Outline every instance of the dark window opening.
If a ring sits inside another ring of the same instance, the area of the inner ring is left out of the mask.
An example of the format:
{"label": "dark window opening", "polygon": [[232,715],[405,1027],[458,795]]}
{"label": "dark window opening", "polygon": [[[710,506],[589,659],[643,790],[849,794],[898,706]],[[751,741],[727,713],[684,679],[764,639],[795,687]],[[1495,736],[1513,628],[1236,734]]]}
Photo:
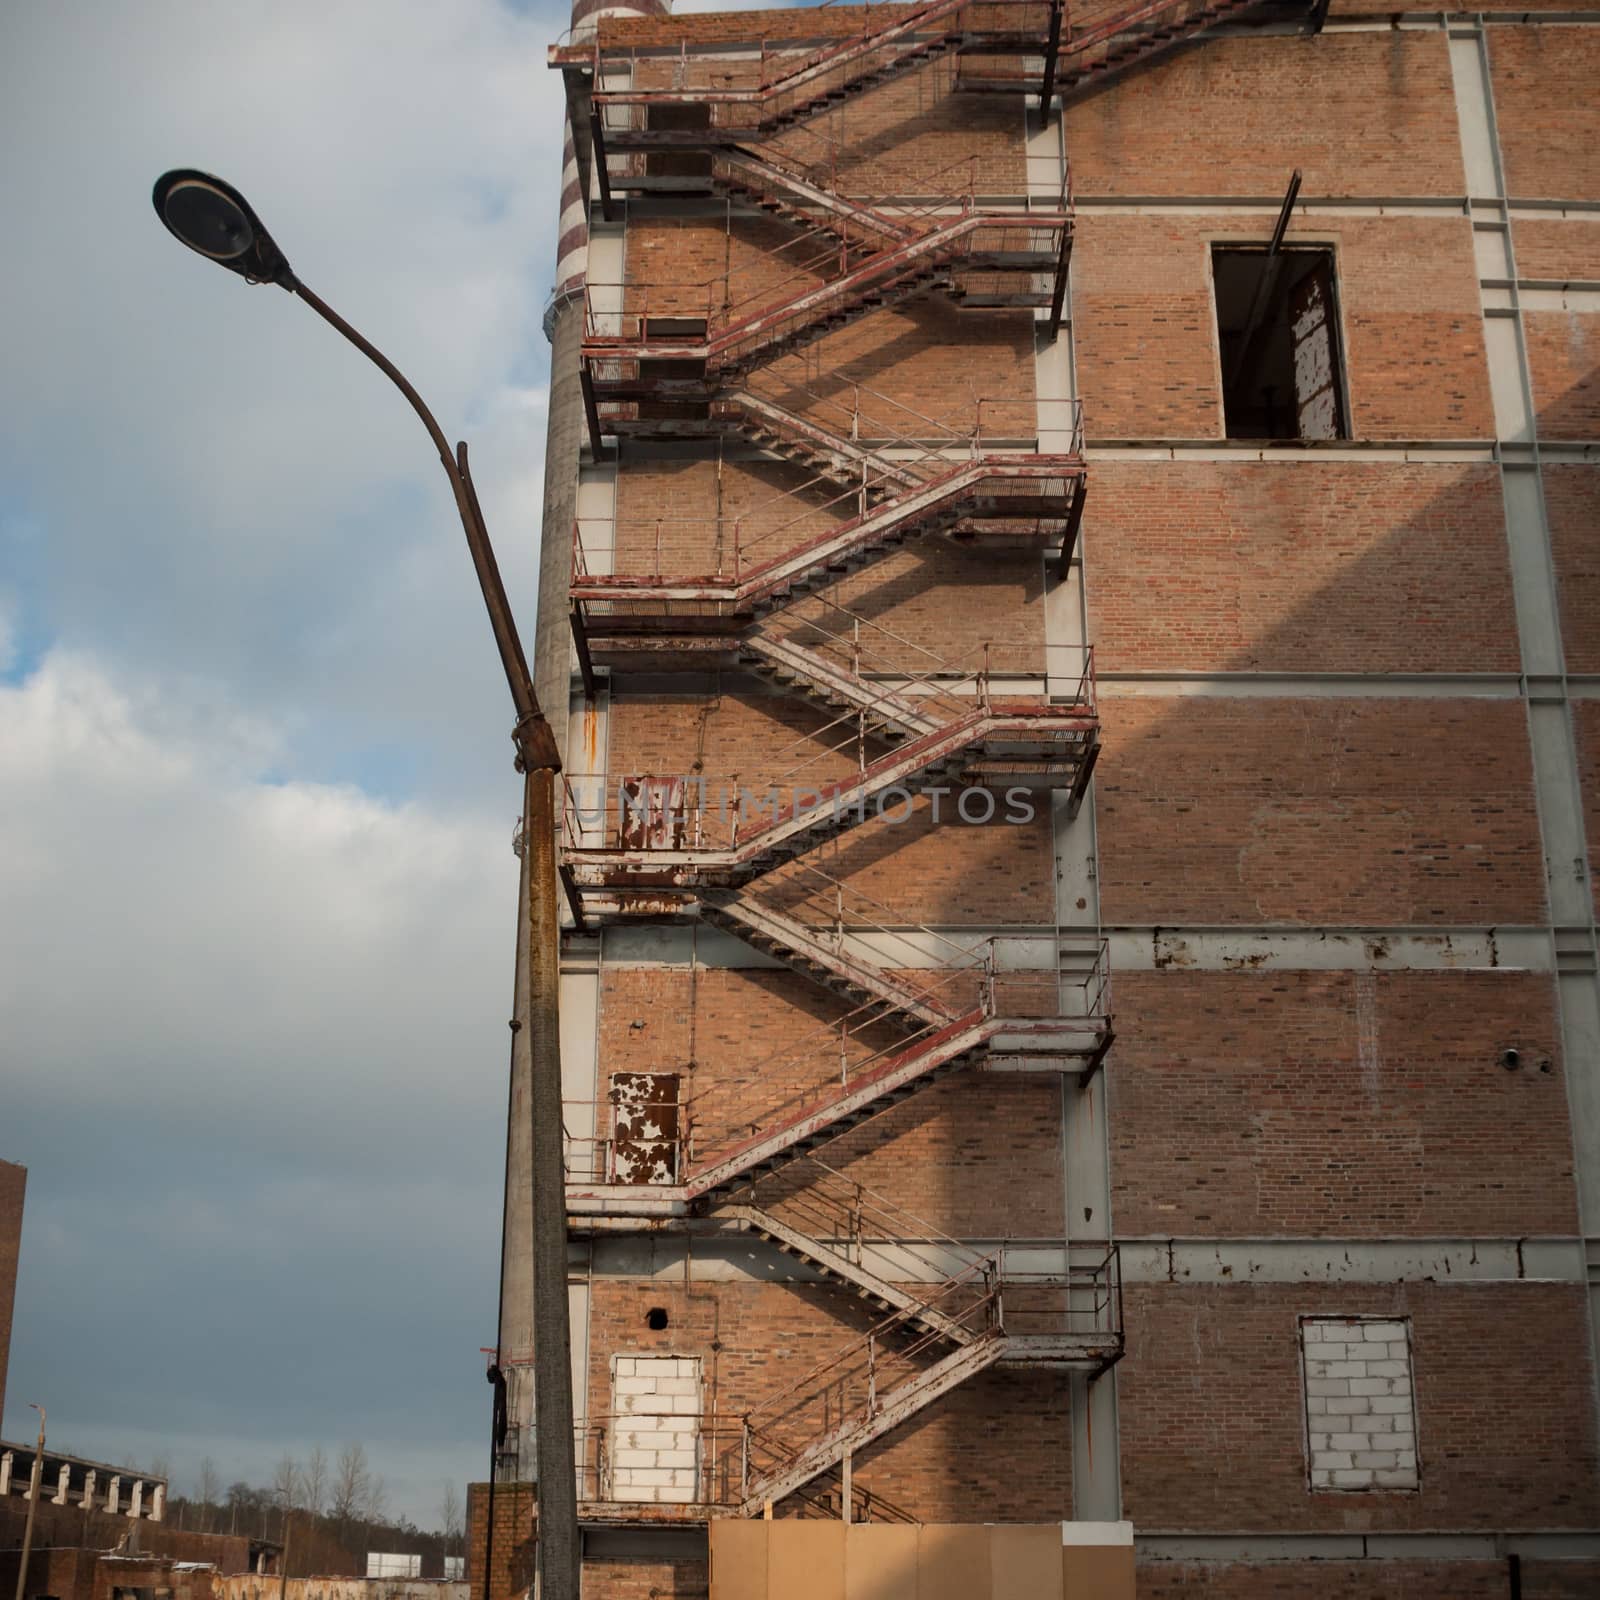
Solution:
{"label": "dark window opening", "polygon": [[1325,440],[1349,438],[1342,383],[1332,252],[1319,249],[1283,249],[1274,254],[1262,249],[1215,248],[1212,255],[1223,382],[1226,435],[1231,438]]}
{"label": "dark window opening", "polygon": [[669,1325],[668,1313],[665,1308],[655,1307],[647,1311],[646,1319],[647,1327],[653,1331],[664,1331]]}

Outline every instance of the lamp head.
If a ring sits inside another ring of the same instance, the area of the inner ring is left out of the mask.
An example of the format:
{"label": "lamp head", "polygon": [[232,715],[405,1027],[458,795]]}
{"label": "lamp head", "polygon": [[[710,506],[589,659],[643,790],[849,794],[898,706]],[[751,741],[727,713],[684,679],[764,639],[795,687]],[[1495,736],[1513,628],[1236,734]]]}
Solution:
{"label": "lamp head", "polygon": [[158,215],[175,238],[195,252],[243,276],[249,282],[272,282],[292,291],[296,283],[289,264],[244,197],[236,189],[212,175],[189,169],[165,172],[155,185],[151,198]]}

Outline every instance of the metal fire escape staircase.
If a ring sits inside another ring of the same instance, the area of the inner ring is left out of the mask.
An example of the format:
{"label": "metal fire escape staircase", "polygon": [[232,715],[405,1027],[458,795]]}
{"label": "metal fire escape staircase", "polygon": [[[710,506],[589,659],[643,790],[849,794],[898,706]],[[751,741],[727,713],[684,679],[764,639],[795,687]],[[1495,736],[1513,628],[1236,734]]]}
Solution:
{"label": "metal fire escape staircase", "polygon": [[[855,740],[855,771],[819,774],[806,804],[795,798],[755,817],[715,814],[679,780],[636,779],[643,821],[603,792],[599,819],[569,818],[563,869],[575,905],[599,921],[700,918],[847,1000],[846,1016],[729,1080],[633,1110],[653,1146],[645,1182],[618,1155],[620,1129],[569,1139],[568,1209],[574,1231],[606,1234],[677,1216],[685,1228],[750,1232],[884,1316],[872,1329],[742,1418],[703,1418],[698,1515],[754,1514],[792,1494],[818,1504],[818,1481],[846,1466],[838,1497],[888,1517],[895,1508],[849,1487],[849,1458],[980,1371],[1003,1361],[1102,1372],[1123,1350],[1116,1248],[1030,1273],[993,1251],[951,1241],[817,1162],[814,1150],[963,1066],[1093,1071],[1112,1039],[1101,948],[1065,978],[1060,947],[1046,971],[1007,973],[992,941],[924,971],[880,948],[888,928],[844,911],[846,886],[832,879],[840,913],[830,929],[800,919],[781,899],[822,873],[804,855],[854,825],[886,794],[1021,779],[1080,798],[1099,747],[1089,665],[1063,695],[1052,674],[1020,691],[991,669],[873,671],[860,658],[861,619],[819,592],[924,534],[1058,539],[1069,555],[1082,511],[1085,473],[1079,448],[1055,456],[985,438],[981,412],[969,434],[864,425],[859,386],[846,428],[837,398],[779,374],[785,358],[873,312],[936,291],[969,306],[1046,306],[1052,330],[1060,319],[1072,225],[1070,208],[1006,210],[980,205],[973,187],[924,208],[861,201],[781,142],[817,115],[937,59],[954,56],[960,90],[1073,94],[1186,43],[1263,0],[1163,0],[1073,30],[1062,0],[936,0],[893,12],[855,37],[809,53],[781,47],[753,62],[612,48],[603,23],[597,45],[560,49],[581,158],[592,165],[607,216],[617,191],[722,194],[826,242],[787,282],[741,303],[709,292],[703,314],[678,302],[591,313],[581,364],[591,437],[730,438],[805,471],[833,525],[734,541],[709,572],[683,576],[658,559],[652,572],[589,571],[580,528],[573,582],[574,631],[587,680],[595,665],[726,660],[819,708]],[[614,1515],[603,1424],[583,1457],[591,1516]],[[1044,979],[1047,993],[1016,1004],[1006,987]],[[777,895],[749,893],[770,877]]]}
{"label": "metal fire escape staircase", "polygon": [[[718,1218],[775,1246],[823,1279],[850,1291],[876,1321],[813,1367],[770,1392],[741,1415],[701,1417],[697,1499],[681,1509],[691,1517],[756,1516],[791,1495],[828,1512],[832,1473],[926,1406],[993,1366],[1047,1366],[1099,1375],[1122,1354],[1121,1289],[1115,1250],[1064,1248],[1053,1263],[1012,1259],[1007,1247],[986,1248],[955,1240],[819,1162],[810,1162],[799,1183],[771,1200],[753,1185],[720,1211]],[[627,1521],[642,1514],[615,1499],[608,1452],[611,1439],[626,1447],[632,1416],[621,1414],[591,1421],[585,1431],[582,1466],[589,1521]],[[912,1520],[891,1503],[852,1487],[852,1514],[864,1520]]]}

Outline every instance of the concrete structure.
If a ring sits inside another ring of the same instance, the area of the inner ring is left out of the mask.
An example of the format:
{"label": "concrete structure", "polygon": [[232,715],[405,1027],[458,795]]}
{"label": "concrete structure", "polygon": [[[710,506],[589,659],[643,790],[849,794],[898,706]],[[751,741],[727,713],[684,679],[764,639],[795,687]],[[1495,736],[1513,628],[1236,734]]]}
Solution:
{"label": "concrete structure", "polygon": [[[41,1470],[41,1498],[56,1506],[72,1506],[84,1511],[160,1523],[163,1519],[168,1486],[165,1480],[150,1475],[45,1449]],[[0,1441],[0,1502],[27,1500],[35,1451],[32,1443]]]}
{"label": "concrete structure", "polygon": [[[709,1526],[765,1516],[903,1525],[1133,1523],[1141,1595],[1572,1595],[1600,1588],[1595,1275],[1600,1256],[1600,1010],[1588,832],[1600,823],[1599,446],[1600,10],[1400,16],[1360,0],[1323,5],[932,4],[616,19],[552,53],[569,95],[577,198],[588,197],[586,306],[558,314],[539,655],[542,685],[570,681],[564,874],[582,913],[562,951],[573,1349],[588,1594],[705,1593]],[[516,1581],[533,1504],[508,1487],[489,1592]]]}
{"label": "concrete structure", "polygon": [[6,1387],[26,1181],[26,1168],[0,1159],[0,1416],[4,1415]]}

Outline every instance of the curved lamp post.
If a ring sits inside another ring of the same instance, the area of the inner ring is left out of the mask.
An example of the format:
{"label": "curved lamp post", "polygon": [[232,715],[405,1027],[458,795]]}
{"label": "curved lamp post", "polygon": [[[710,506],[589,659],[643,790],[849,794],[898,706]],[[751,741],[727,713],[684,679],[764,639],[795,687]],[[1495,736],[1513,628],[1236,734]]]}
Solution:
{"label": "curved lamp post", "polygon": [[[471,477],[464,441],[452,453],[445,435],[416,390],[393,363],[296,277],[282,251],[239,191],[212,175],[189,168],[166,172],[155,184],[152,200],[163,225],[186,247],[254,283],[273,283],[300,298],[383,371],[404,395],[429,432],[451,484],[515,708],[516,766],[524,775],[522,892],[519,899],[519,959],[527,996],[526,1014],[512,1021],[514,1033],[527,1027],[532,1145],[534,1379],[538,1494],[538,1545],[541,1591],[546,1600],[578,1600],[579,1563],[568,1313],[561,1090],[558,1036],[559,926],[556,908],[555,785],[561,764],[552,733],[539,707]],[[485,1552],[483,1600],[491,1600],[492,1520]],[[491,1465],[489,1510],[492,1519],[494,1473]]]}

